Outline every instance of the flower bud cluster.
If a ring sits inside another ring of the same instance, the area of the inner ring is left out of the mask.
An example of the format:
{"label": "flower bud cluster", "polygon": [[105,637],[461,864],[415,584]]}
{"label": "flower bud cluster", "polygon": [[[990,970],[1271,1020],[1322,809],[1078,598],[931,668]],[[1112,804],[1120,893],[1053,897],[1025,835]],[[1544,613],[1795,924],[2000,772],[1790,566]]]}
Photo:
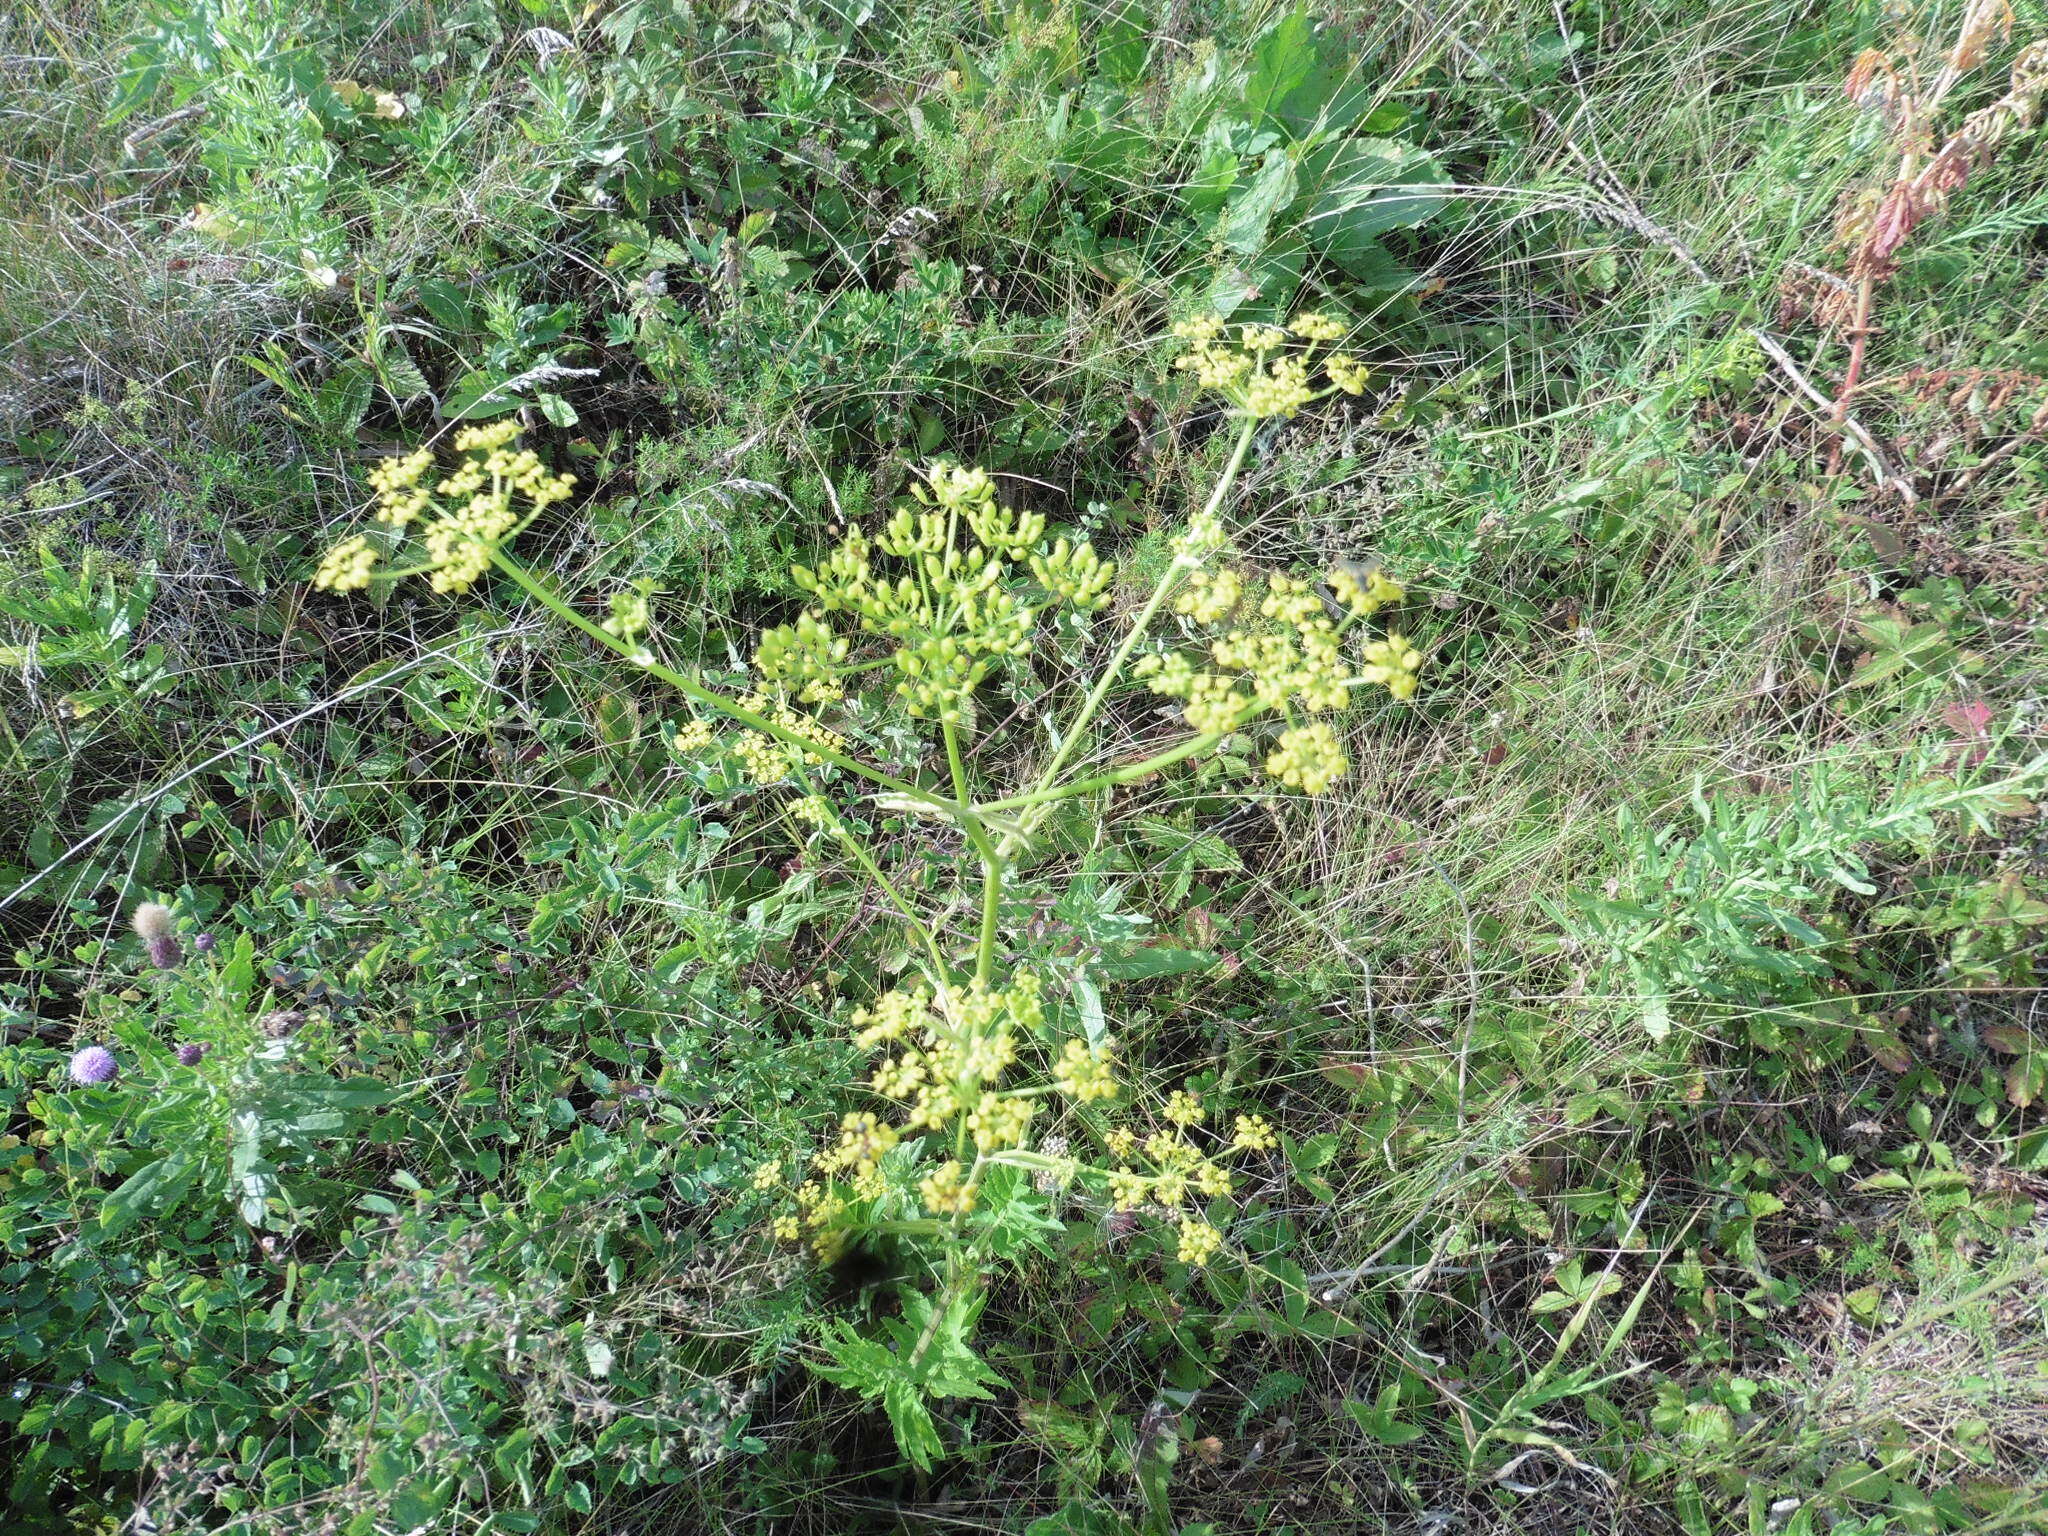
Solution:
{"label": "flower bud cluster", "polygon": [[841,698],[845,678],[863,667],[856,640],[830,621],[843,614],[856,631],[886,643],[897,695],[914,716],[958,724],[969,718],[973,694],[999,667],[1028,656],[1038,623],[1057,612],[1091,613],[1105,602],[1115,569],[1087,544],[1062,537],[1048,543],[1043,515],[1002,507],[987,472],[943,462],[928,468],[911,504],[900,506],[873,540],[856,528],[817,566],[794,566],[791,579],[814,601],[794,622],[766,632],[754,657],[764,683],[811,704]]}
{"label": "flower bud cluster", "polygon": [[[372,517],[390,533],[375,543],[366,534],[351,535],[328,550],[313,577],[315,586],[342,593],[371,585],[386,551],[380,546],[416,535],[422,562],[390,573],[394,577],[424,572],[437,592],[465,592],[489,567],[493,553],[542,512],[572,494],[574,477],[550,473],[533,450],[513,446],[520,427],[510,419],[465,428],[455,435],[454,446],[463,457],[450,473],[436,482],[431,477],[435,462],[430,448],[385,459],[367,477],[377,495]],[[644,599],[637,614],[644,619]]]}
{"label": "flower bud cluster", "polygon": [[[1174,324],[1173,334],[1190,346],[1173,366],[1192,375],[1201,387],[1224,395],[1241,415],[1259,419],[1291,418],[1305,406],[1338,390],[1355,396],[1363,392],[1370,372],[1350,354],[1333,353],[1321,360],[1326,385],[1318,389],[1311,370],[1319,347],[1342,339],[1345,327],[1332,317],[1319,313],[1296,314],[1286,327],[1258,324],[1240,326],[1235,344],[1226,339],[1226,325],[1216,316],[1201,316]],[[1299,354],[1285,351],[1291,340],[1305,344]]]}
{"label": "flower bud cluster", "polygon": [[1343,710],[1357,684],[1383,686],[1398,699],[1413,696],[1422,655],[1396,633],[1363,645],[1357,665],[1345,655],[1344,637],[1351,627],[1404,595],[1401,587],[1376,571],[1363,578],[1342,568],[1328,578],[1337,617],[1311,584],[1276,572],[1257,584],[1230,564],[1203,563],[1190,568],[1174,599],[1173,611],[1208,633],[1206,665],[1176,650],[1159,651],[1140,657],[1133,671],[1154,693],[1180,700],[1187,724],[1202,734],[1226,735],[1264,716],[1280,714],[1287,723],[1265,765],[1273,777],[1308,794],[1323,793],[1349,766],[1333,728],[1315,717]]}

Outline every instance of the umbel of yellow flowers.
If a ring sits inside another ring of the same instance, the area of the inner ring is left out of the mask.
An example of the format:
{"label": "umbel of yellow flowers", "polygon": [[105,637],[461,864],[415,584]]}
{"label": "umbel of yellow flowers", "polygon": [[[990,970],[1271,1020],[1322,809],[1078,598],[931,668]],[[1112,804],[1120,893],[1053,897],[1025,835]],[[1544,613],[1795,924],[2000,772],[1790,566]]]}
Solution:
{"label": "umbel of yellow flowers", "polygon": [[[1320,312],[1294,316],[1286,327],[1256,323],[1239,327],[1236,346],[1225,341],[1226,325],[1213,315],[1181,321],[1173,327],[1173,334],[1191,347],[1173,366],[1191,373],[1203,387],[1223,394],[1244,416],[1291,418],[1304,406],[1337,390],[1354,396],[1363,394],[1370,372],[1356,357],[1336,352],[1322,359],[1320,366],[1329,386],[1318,391],[1311,375],[1320,345],[1342,338],[1343,326]],[[1285,351],[1291,340],[1305,344],[1300,353]]]}
{"label": "umbel of yellow flowers", "polygon": [[1115,571],[1086,541],[1046,540],[1044,515],[1001,507],[987,472],[940,461],[913,490],[916,504],[900,506],[872,543],[857,527],[818,566],[793,566],[792,581],[815,602],[794,623],[768,630],[758,645],[755,662],[765,683],[811,704],[840,699],[846,678],[866,669],[835,619],[888,646],[896,693],[911,715],[960,725],[973,695],[995,669],[1028,656],[1039,623],[1061,612],[1088,614],[1104,604]]}
{"label": "umbel of yellow flowers", "polygon": [[[773,1232],[784,1241],[804,1241],[824,1260],[838,1255],[859,1215],[910,1203],[934,1220],[957,1222],[975,1211],[986,1171],[1006,1163],[1065,1180],[1083,1172],[1081,1159],[1023,1150],[1048,1089],[1012,1080],[1019,1061],[1046,1035],[1039,977],[1020,970],[1004,988],[977,981],[958,986],[915,985],[885,993],[850,1019],[856,1044],[879,1058],[868,1086],[902,1118],[896,1124],[871,1111],[846,1114],[833,1143],[810,1159],[815,1176],[789,1191],[790,1208],[771,1221]],[[1198,1141],[1207,1112],[1199,1094],[1184,1088],[1170,1093],[1158,1115],[1169,1126],[1141,1137],[1131,1125],[1110,1125],[1098,1138],[1113,1166],[1099,1169],[1117,1211],[1155,1210],[1176,1221],[1180,1262],[1202,1266],[1219,1250],[1223,1234],[1201,1214],[1207,1201],[1229,1195],[1235,1180],[1217,1159],[1271,1151],[1278,1138],[1262,1116],[1238,1115],[1231,1136]],[[1075,1106],[1110,1106],[1119,1096],[1113,1043],[1068,1039],[1049,1067],[1050,1089]],[[917,1134],[929,1137],[936,1161],[891,1172],[884,1159]],[[758,1192],[784,1188],[785,1164],[779,1159],[757,1167],[751,1183]]]}
{"label": "umbel of yellow flowers", "polygon": [[362,533],[345,539],[327,552],[313,578],[315,586],[342,593],[368,587],[375,576],[427,575],[436,592],[463,593],[490,567],[493,553],[550,506],[566,499],[574,488],[573,476],[550,474],[532,449],[512,447],[520,428],[509,418],[488,425],[463,428],[453,439],[462,461],[445,477],[433,481],[434,455],[426,448],[384,460],[368,477],[378,495],[372,517],[387,530],[378,543],[398,549],[416,532],[420,559],[414,565],[378,570],[387,553]]}

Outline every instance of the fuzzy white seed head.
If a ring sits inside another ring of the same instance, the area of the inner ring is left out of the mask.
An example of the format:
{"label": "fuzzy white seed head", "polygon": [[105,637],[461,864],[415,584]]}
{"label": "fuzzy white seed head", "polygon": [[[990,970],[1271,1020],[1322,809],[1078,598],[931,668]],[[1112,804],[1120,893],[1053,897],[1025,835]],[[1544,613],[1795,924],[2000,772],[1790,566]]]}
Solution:
{"label": "fuzzy white seed head", "polygon": [[147,902],[136,907],[131,918],[132,926],[136,934],[146,942],[154,942],[169,935],[173,924],[173,914],[170,908],[161,903]]}

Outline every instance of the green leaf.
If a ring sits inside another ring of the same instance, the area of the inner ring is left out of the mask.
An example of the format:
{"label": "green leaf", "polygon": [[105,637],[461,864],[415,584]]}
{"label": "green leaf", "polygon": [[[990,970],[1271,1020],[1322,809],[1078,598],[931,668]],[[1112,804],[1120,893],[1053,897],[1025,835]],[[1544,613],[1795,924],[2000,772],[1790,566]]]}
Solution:
{"label": "green leaf", "polygon": [[1182,190],[1183,203],[1190,213],[1205,218],[1218,212],[1239,180],[1242,166],[1241,156],[1227,141],[1209,144],[1204,156]]}
{"label": "green leaf", "polygon": [[1297,1174],[1312,1171],[1327,1165],[1335,1155],[1343,1139],[1340,1132],[1324,1132],[1303,1139],[1291,1146],[1289,1157],[1290,1164]]}
{"label": "green leaf", "polygon": [[1293,157],[1283,146],[1269,150],[1259,170],[1229,195],[1217,235],[1226,250],[1250,258],[1265,250],[1272,218],[1281,208],[1294,200],[1296,189],[1296,172]]}
{"label": "green leaf", "polygon": [[1287,308],[1299,286],[1308,248],[1299,235],[1288,233],[1278,237],[1257,258],[1224,264],[1214,275],[1205,296],[1207,307],[1225,320],[1251,305],[1272,314]]}
{"label": "green leaf", "polygon": [[1115,980],[1139,980],[1191,973],[1208,969],[1216,963],[1214,952],[1153,945],[1138,948],[1126,954],[1103,957],[1097,968],[1105,978]]}
{"label": "green leaf", "polygon": [[881,1398],[899,1449],[919,1470],[929,1470],[944,1448],[931,1415],[916,1384],[902,1377],[893,1377],[882,1383]]}
{"label": "green leaf", "polygon": [[499,372],[473,370],[460,377],[443,402],[440,415],[448,420],[478,420],[505,414],[520,408],[521,400],[510,394],[494,394],[509,376]]}
{"label": "green leaf", "polygon": [[1346,1400],[1344,1408],[1367,1434],[1383,1445],[1396,1446],[1408,1443],[1426,1432],[1423,1426],[1401,1422],[1390,1407],[1378,1406],[1357,1400]]}
{"label": "green leaf", "polygon": [[1645,979],[1640,983],[1641,1001],[1641,1022],[1651,1040],[1661,1042],[1669,1037],[1672,1027],[1668,998],[1659,983]]}
{"label": "green leaf", "polygon": [[1316,63],[1313,29],[1304,0],[1267,27],[1253,44],[1251,69],[1245,84],[1243,102],[1255,121],[1276,114],[1282,102],[1307,80]]}
{"label": "green leaf", "polygon": [[172,1152],[154,1160],[138,1170],[107,1196],[99,1209],[100,1226],[109,1233],[121,1232],[160,1207],[172,1208],[193,1183],[199,1170],[199,1164],[185,1152]]}
{"label": "green leaf", "polygon": [[1150,30],[1145,0],[1115,0],[1105,10],[1096,35],[1096,61],[1100,74],[1121,84],[1133,84],[1142,77],[1150,54]]}
{"label": "green leaf", "polygon": [[409,1462],[399,1451],[387,1446],[380,1446],[370,1454],[366,1466],[366,1472],[371,1485],[378,1493],[388,1495],[401,1485],[410,1472]]}
{"label": "green leaf", "polygon": [[1301,232],[1315,250],[1360,281],[1385,282],[1392,262],[1376,237],[1388,232],[1420,225],[1439,211],[1445,202],[1449,178],[1431,156],[1412,146],[1390,139],[1350,138],[1316,151],[1303,166],[1302,180],[1312,191],[1302,218]]}
{"label": "green leaf", "polygon": [[434,319],[453,330],[467,330],[474,323],[467,298],[456,285],[442,279],[426,278],[417,282],[416,291],[421,307]]}
{"label": "green leaf", "polygon": [[1080,1018],[1085,1039],[1091,1047],[1100,1045],[1106,1037],[1107,1031],[1103,1004],[1099,989],[1085,973],[1076,973],[1072,983],[1072,992]]}
{"label": "green leaf", "polygon": [[830,1325],[821,1342],[832,1363],[811,1362],[811,1369],[824,1379],[870,1399],[880,1398],[904,1455],[923,1470],[944,1450],[925,1402],[930,1398],[991,1399],[990,1385],[1007,1385],[972,1350],[968,1341],[986,1296],[954,1295],[941,1313],[931,1298],[912,1291],[903,1298],[903,1315],[882,1324],[890,1344],[863,1336],[841,1320]]}

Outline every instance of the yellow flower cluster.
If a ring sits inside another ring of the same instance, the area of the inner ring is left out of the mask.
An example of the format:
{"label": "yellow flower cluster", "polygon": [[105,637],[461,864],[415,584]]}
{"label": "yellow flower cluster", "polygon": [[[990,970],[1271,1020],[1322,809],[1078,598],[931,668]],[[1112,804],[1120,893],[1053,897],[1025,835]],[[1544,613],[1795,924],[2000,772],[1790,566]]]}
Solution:
{"label": "yellow flower cluster", "polygon": [[1369,571],[1363,581],[1352,569],[1340,568],[1329,576],[1329,584],[1335,597],[1357,618],[1369,618],[1385,605],[1399,600],[1404,594],[1403,589],[1377,569]]}
{"label": "yellow flower cluster", "polygon": [[886,645],[898,695],[914,715],[958,724],[967,717],[971,696],[997,668],[1028,655],[1035,629],[1049,613],[1090,613],[1105,602],[1115,570],[1086,543],[1060,538],[1047,543],[1044,515],[1001,507],[986,472],[943,462],[930,468],[913,491],[916,504],[900,506],[873,540],[856,528],[818,565],[793,567],[792,578],[815,602],[791,624],[768,630],[758,644],[754,661],[766,685],[811,704],[840,698],[845,676],[863,668],[854,637],[837,631],[831,618],[844,614],[856,630]]}
{"label": "yellow flower cluster", "polygon": [[[822,750],[844,755],[849,748],[846,739],[814,718],[792,709],[765,693],[757,691],[740,700],[743,707],[766,718],[785,731],[800,737]],[[814,767],[826,760],[817,752],[806,750],[802,752],[803,762]]]}
{"label": "yellow flower cluster", "polygon": [[1325,722],[1317,721],[1304,726],[1283,731],[1266,762],[1267,771],[1282,783],[1310,795],[1320,795],[1348,770],[1348,761],[1332,728]]}
{"label": "yellow flower cluster", "polygon": [[[1330,581],[1345,615],[1334,622],[1313,586],[1278,573],[1268,577],[1257,605],[1251,603],[1242,578],[1227,567],[1192,572],[1176,601],[1176,611],[1209,629],[1237,619],[1235,626],[1211,636],[1207,670],[1176,651],[1141,656],[1134,671],[1154,693],[1181,700],[1188,725],[1205,734],[1226,734],[1271,712],[1324,714],[1345,708],[1355,683],[1378,684],[1403,699],[1413,696],[1421,655],[1396,634],[1363,647],[1364,665],[1355,672],[1345,657],[1342,638],[1349,626],[1401,595],[1401,588],[1375,571],[1366,582],[1340,570]],[[1267,766],[1282,781],[1318,794],[1348,767],[1329,726],[1316,722],[1286,730]]]}
{"label": "yellow flower cluster", "polygon": [[1210,1113],[1196,1090],[1184,1087],[1169,1093],[1158,1114],[1172,1129],[1156,1129],[1143,1136],[1129,1125],[1116,1125],[1102,1131],[1102,1145],[1115,1166],[1104,1170],[1111,1208],[1121,1213],[1161,1207],[1178,1222],[1180,1262],[1198,1266],[1207,1263],[1221,1247],[1222,1234],[1201,1215],[1202,1204],[1231,1194],[1233,1175],[1216,1160],[1224,1154],[1257,1154],[1275,1149],[1279,1143],[1274,1127],[1261,1115],[1238,1114],[1223,1153],[1205,1153],[1193,1139]]}
{"label": "yellow flower cluster", "polygon": [[[1231,1174],[1186,1140],[1157,1131],[1140,1143],[1126,1127],[1105,1136],[1105,1144],[1113,1155],[1127,1159],[1109,1174],[1108,1183],[1114,1209],[1129,1212],[1149,1203],[1178,1208],[1196,1195],[1209,1200],[1229,1194],[1232,1187]],[[1141,1151],[1151,1170],[1141,1173],[1129,1162]]]}
{"label": "yellow flower cluster", "polygon": [[1389,633],[1384,639],[1368,643],[1362,650],[1366,665],[1361,669],[1360,678],[1366,683],[1384,685],[1393,697],[1404,700],[1412,698],[1418,686],[1418,674],[1422,659],[1421,654],[1398,633]]}
{"label": "yellow flower cluster", "polygon": [[1036,1107],[1034,1100],[1001,1090],[1000,1080],[1018,1059],[1018,1040],[1032,1036],[1044,1021],[1039,979],[1026,971],[1001,990],[975,982],[962,987],[891,992],[854,1016],[857,1043],[865,1050],[888,1050],[869,1081],[875,1092],[904,1106],[906,1126],[969,1137],[984,1155],[1022,1145]]}
{"label": "yellow flower cluster", "polygon": [[937,1216],[963,1215],[972,1210],[979,1190],[978,1183],[964,1178],[962,1166],[957,1160],[948,1160],[932,1173],[921,1180],[918,1187],[920,1198],[926,1209]]}
{"label": "yellow flower cluster", "polygon": [[379,493],[372,515],[395,528],[404,528],[426,508],[432,496],[432,486],[422,483],[433,464],[432,450],[423,447],[410,454],[387,457],[371,470],[367,477],[372,488]]}
{"label": "yellow flower cluster", "polygon": [[1326,374],[1337,388],[1347,394],[1355,396],[1362,395],[1370,376],[1368,368],[1356,359],[1346,354],[1333,354],[1324,364]]}
{"label": "yellow flower cluster", "polygon": [[1247,1152],[1267,1151],[1277,1147],[1278,1139],[1270,1124],[1262,1115],[1238,1115],[1235,1119],[1232,1149]]}
{"label": "yellow flower cluster", "polygon": [[[1173,363],[1176,369],[1190,373],[1201,387],[1224,395],[1242,415],[1258,419],[1291,418],[1307,405],[1335,391],[1362,394],[1368,374],[1364,366],[1347,354],[1333,354],[1321,364],[1328,385],[1318,390],[1310,370],[1318,346],[1341,339],[1345,327],[1327,315],[1312,312],[1297,315],[1284,327],[1260,324],[1240,326],[1235,345],[1227,341],[1223,321],[1210,315],[1181,321],[1172,327],[1173,335],[1188,343],[1188,350]],[[1283,353],[1291,339],[1306,344],[1303,352],[1294,356]]]}
{"label": "yellow flower cluster", "polygon": [[1174,602],[1174,611],[1205,626],[1218,624],[1237,608],[1243,597],[1242,581],[1236,570],[1227,566],[1214,569],[1197,569],[1190,574]]}
{"label": "yellow flower cluster", "polygon": [[1110,1099],[1116,1097],[1117,1087],[1111,1067],[1112,1047],[1106,1042],[1091,1046],[1085,1040],[1073,1039],[1067,1042],[1054,1069],[1054,1085],[1064,1094],[1078,1103]]}
{"label": "yellow flower cluster", "polygon": [[921,986],[907,991],[893,990],[880,996],[872,1007],[856,1010],[852,1018],[856,1031],[856,1043],[862,1050],[873,1050],[882,1044],[902,1041],[931,1024],[931,994]]}
{"label": "yellow flower cluster", "polygon": [[779,783],[789,776],[791,769],[790,751],[780,743],[762,733],[750,730],[740,733],[735,740],[733,750],[750,780],[759,785],[766,786]]}
{"label": "yellow flower cluster", "polygon": [[[809,1230],[812,1251],[821,1262],[831,1262],[844,1252],[849,1235],[839,1221],[849,1209],[847,1199],[833,1186],[809,1179],[794,1192],[797,1211],[780,1213],[771,1221],[770,1230],[779,1241],[796,1242]],[[874,1194],[880,1177],[878,1170],[869,1169],[856,1177],[855,1193],[860,1196],[862,1183]]]}
{"label": "yellow flower cluster", "polygon": [[[930,1215],[955,1218],[972,1212],[985,1166],[1025,1147],[1044,1089],[1005,1087],[1004,1078],[1017,1063],[1020,1043],[1039,1035],[1045,1022],[1040,979],[1025,971],[1001,988],[982,984],[915,986],[885,993],[850,1019],[858,1047],[881,1056],[868,1081],[877,1095],[898,1105],[902,1123],[893,1125],[871,1111],[844,1116],[835,1142],[812,1159],[819,1176],[838,1183],[806,1186],[795,1193],[802,1215],[798,1230],[823,1227],[846,1210],[845,1199],[874,1200],[890,1192],[881,1159],[907,1135],[927,1131],[954,1154],[926,1172],[916,1183],[917,1200]],[[1114,1096],[1110,1048],[1073,1041],[1054,1069],[1055,1086],[1079,1103]],[[780,1164],[770,1164],[757,1174],[757,1189],[763,1177],[780,1180]]]}
{"label": "yellow flower cluster", "polygon": [[1321,312],[1305,312],[1296,315],[1290,322],[1289,328],[1297,338],[1313,343],[1331,342],[1342,339],[1345,329],[1341,323]]}
{"label": "yellow flower cluster", "polygon": [[823,1174],[850,1174],[856,1177],[875,1172],[883,1155],[898,1143],[899,1134],[894,1128],[882,1123],[873,1112],[848,1113],[842,1118],[840,1134],[835,1146],[813,1157],[813,1165]]}
{"label": "yellow flower cluster", "polygon": [[609,614],[600,627],[606,632],[622,640],[630,642],[647,631],[652,620],[646,594],[643,590],[613,593],[609,601]]}
{"label": "yellow flower cluster", "polygon": [[488,568],[493,550],[544,508],[568,497],[575,481],[569,476],[551,476],[531,449],[511,449],[518,430],[516,421],[508,418],[490,425],[467,428],[455,435],[455,447],[467,455],[462,465],[435,487],[442,508],[440,517],[423,528],[431,585],[439,592],[463,592]]}
{"label": "yellow flower cluster", "polygon": [[1033,1101],[988,1090],[982,1093],[966,1120],[978,1151],[987,1153],[1021,1145],[1037,1106]]}
{"label": "yellow flower cluster", "polygon": [[1222,1233],[1208,1222],[1194,1218],[1183,1218],[1179,1225],[1179,1239],[1177,1255],[1180,1262],[1193,1266],[1204,1266],[1222,1244]]}
{"label": "yellow flower cluster", "polygon": [[330,548],[323,557],[312,580],[316,587],[340,593],[368,588],[379,556],[364,536],[356,535],[345,539]]}
{"label": "yellow flower cluster", "polygon": [[790,814],[799,822],[818,829],[829,829],[837,824],[836,817],[830,803],[823,796],[813,794],[800,797],[789,804]]}
{"label": "yellow flower cluster", "polygon": [[[512,446],[520,428],[509,418],[492,424],[467,427],[455,434],[454,447],[464,457],[445,478],[431,482],[434,458],[429,448],[386,459],[368,475],[376,497],[372,517],[402,539],[418,521],[422,563],[393,573],[397,576],[425,572],[436,592],[465,592],[489,567],[494,551],[546,509],[570,496],[574,477],[550,474],[533,450]],[[326,552],[313,577],[315,586],[340,593],[370,586],[380,559],[379,549],[360,533],[344,540]]]}
{"label": "yellow flower cluster", "polygon": [[[793,776],[800,762],[813,767],[826,761],[820,752],[844,753],[848,748],[844,738],[818,721],[758,692],[741,699],[741,705],[820,750],[801,748],[757,730],[743,730],[733,738],[730,748],[749,780],[760,787],[779,784]],[[703,752],[714,746],[714,734],[708,722],[695,719],[678,730],[672,742],[679,752]],[[822,827],[829,818],[814,817],[809,810],[798,808],[797,814]]]}

